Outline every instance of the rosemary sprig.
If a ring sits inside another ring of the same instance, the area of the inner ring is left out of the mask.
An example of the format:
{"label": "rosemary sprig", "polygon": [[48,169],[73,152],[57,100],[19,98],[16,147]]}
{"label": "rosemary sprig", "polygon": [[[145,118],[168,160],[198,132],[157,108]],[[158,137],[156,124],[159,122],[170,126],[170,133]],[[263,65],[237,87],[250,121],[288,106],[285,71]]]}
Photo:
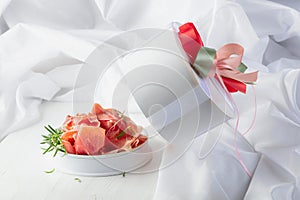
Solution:
{"label": "rosemary sprig", "polygon": [[44,150],[43,154],[50,153],[48,152],[54,151],[53,157],[55,157],[59,151],[65,153],[66,155],[66,150],[62,142],[61,135],[62,137],[63,132],[59,129],[54,129],[52,126],[48,125],[43,127],[50,133],[47,135],[42,135],[43,139],[43,141],[39,144],[47,144],[49,145],[48,148],[41,148]]}

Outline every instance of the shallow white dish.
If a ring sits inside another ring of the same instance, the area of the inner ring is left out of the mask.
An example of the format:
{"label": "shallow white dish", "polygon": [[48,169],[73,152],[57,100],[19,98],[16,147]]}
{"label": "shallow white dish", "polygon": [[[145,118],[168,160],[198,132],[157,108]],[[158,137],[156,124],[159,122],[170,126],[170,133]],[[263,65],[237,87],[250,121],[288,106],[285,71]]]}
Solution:
{"label": "shallow white dish", "polygon": [[82,155],[68,154],[63,156],[59,155],[53,158],[55,167],[56,169],[65,173],[83,176],[107,176],[121,174],[124,172],[129,172],[137,169],[149,162],[152,158],[151,148],[149,147],[148,140],[140,146],[129,152],[124,152],[93,156]]}

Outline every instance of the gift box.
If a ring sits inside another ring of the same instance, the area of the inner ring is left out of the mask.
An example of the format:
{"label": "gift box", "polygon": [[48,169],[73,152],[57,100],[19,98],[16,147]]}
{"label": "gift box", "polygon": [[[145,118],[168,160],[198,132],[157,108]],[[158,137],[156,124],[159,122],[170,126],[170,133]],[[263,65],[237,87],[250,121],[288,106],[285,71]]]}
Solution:
{"label": "gift box", "polygon": [[[170,158],[170,162],[175,160],[179,156],[187,149],[196,137],[206,132],[211,128],[223,123],[229,117],[224,113],[226,104],[224,98],[210,82],[198,76],[191,67],[189,59],[181,44],[178,34],[172,25],[169,29],[142,29],[126,32],[111,38],[97,48],[89,58],[79,74],[77,84],[80,85],[83,81],[95,79],[88,90],[83,91],[77,90],[74,94],[74,107],[75,113],[87,110],[93,102],[98,102],[105,107],[113,107],[125,113],[137,123],[143,126],[149,138],[149,144],[152,150],[153,161],[145,171],[155,170],[161,167],[160,159],[165,149],[169,146],[176,146],[176,152]],[[77,96],[80,100],[83,94],[90,98],[90,103],[81,103],[77,101]],[[208,148],[212,147],[208,144]]]}
{"label": "gift box", "polygon": [[[113,107],[126,112],[130,117],[134,113],[141,113],[149,122],[146,126],[152,126],[163,138],[169,142],[184,133],[184,138],[189,134],[191,139],[205,132],[210,128],[218,125],[224,122],[228,117],[224,112],[226,106],[223,94],[217,94],[217,89],[198,76],[191,67],[189,60],[184,50],[181,45],[178,35],[173,26],[166,30],[156,29],[141,29],[127,32],[112,38],[97,48],[87,61],[85,68],[94,69],[99,76],[95,87],[92,91],[93,95],[92,101],[98,101],[106,107]],[[76,93],[74,97],[76,103]]]}

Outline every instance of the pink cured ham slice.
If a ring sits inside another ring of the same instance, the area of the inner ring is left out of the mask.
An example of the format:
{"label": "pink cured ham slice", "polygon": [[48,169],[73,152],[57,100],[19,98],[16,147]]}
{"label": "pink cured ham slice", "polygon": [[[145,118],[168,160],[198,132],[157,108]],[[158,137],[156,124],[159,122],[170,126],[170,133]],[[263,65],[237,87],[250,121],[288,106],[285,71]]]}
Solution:
{"label": "pink cured ham slice", "polygon": [[98,155],[100,154],[100,150],[103,148],[105,139],[105,130],[99,127],[90,126],[86,126],[82,125],[84,126],[80,126],[79,131],[77,137],[75,141],[75,149],[77,154],[84,155]]}
{"label": "pink cured ham slice", "polygon": [[106,109],[105,111],[99,114],[97,114],[97,117],[100,122],[100,126],[105,129],[107,130],[111,128],[113,126],[118,122],[122,120],[121,118],[123,114],[113,109]]}
{"label": "pink cured ham slice", "polygon": [[105,129],[107,130],[111,128],[115,123],[121,119],[122,115],[123,114],[114,109],[105,109],[99,104],[95,103],[92,109],[91,113],[95,114],[100,122],[100,126]]}
{"label": "pink cured ham slice", "polygon": [[105,112],[105,110],[100,104],[96,103],[94,103],[91,113],[96,114],[94,115],[98,115],[104,112]]}
{"label": "pink cured ham slice", "polygon": [[144,143],[147,139],[147,137],[142,135],[140,135],[136,138],[135,139],[131,144],[131,148],[135,148],[139,146]]}
{"label": "pink cured ham slice", "polygon": [[110,108],[105,110],[100,104],[95,103],[90,114],[77,114],[73,116],[68,115],[62,126],[63,133],[62,140],[64,146],[65,146],[67,153],[82,155],[99,155],[111,152],[124,151],[128,151],[141,145],[147,140],[147,137],[140,134],[143,128],[137,125],[127,116],[115,109]]}
{"label": "pink cured ham slice", "polygon": [[94,114],[91,113],[87,114],[78,114],[74,116],[74,125],[77,126],[83,125],[90,126],[94,126],[98,127],[100,126],[100,122],[98,120],[96,115]]}
{"label": "pink cured ham slice", "polygon": [[100,122],[97,118],[97,115],[93,114],[94,113],[90,113],[88,114],[78,114],[74,116],[70,116],[70,115],[67,116],[65,121],[62,126],[63,131],[76,130],[77,130],[78,126],[82,125],[93,126],[99,127],[100,126]]}
{"label": "pink cured ham slice", "polygon": [[73,123],[74,125],[73,121],[74,117],[70,115],[67,115],[65,120],[62,126],[62,130],[65,132],[66,132],[73,129]]}
{"label": "pink cured ham slice", "polygon": [[100,105],[96,103],[95,103],[91,112],[91,113],[95,114],[100,122],[100,126],[108,131],[109,130],[115,126],[119,126],[118,127],[121,131],[130,127],[130,131],[131,129],[137,137],[142,130],[142,128],[141,127],[136,125],[130,118],[126,116],[122,113],[115,109],[109,108],[111,109],[105,109]]}
{"label": "pink cured ham slice", "polygon": [[65,131],[61,138],[62,139],[62,143],[64,146],[67,152],[68,153],[75,154],[76,152],[74,146],[73,146],[75,142],[76,134],[77,136],[77,131],[67,131],[66,133]]}

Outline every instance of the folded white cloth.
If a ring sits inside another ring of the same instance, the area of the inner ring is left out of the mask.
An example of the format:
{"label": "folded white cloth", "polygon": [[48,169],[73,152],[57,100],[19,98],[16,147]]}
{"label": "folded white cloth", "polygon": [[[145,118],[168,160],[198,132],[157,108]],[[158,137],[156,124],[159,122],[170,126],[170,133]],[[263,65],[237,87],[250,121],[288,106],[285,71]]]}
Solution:
{"label": "folded white cloth", "polygon": [[[1,0],[0,6],[0,140],[15,130],[25,127],[39,119],[38,107],[44,101],[54,100],[59,101],[72,101],[73,87],[82,64],[98,44],[112,36],[127,30],[150,27],[165,28],[173,21],[185,22],[193,20],[207,46],[218,48],[228,42],[237,42],[245,47],[244,62],[252,69],[260,69],[259,79],[255,87],[258,106],[256,124],[246,137],[238,137],[238,145],[243,160],[254,175],[250,180],[237,160],[233,145],[233,134],[234,118],[224,126],[220,140],[210,155],[204,159],[199,158],[200,146],[205,139],[205,135],[197,138],[185,154],[171,166],[160,170],[155,197],[157,199],[300,199],[300,188],[298,178],[300,174],[298,168],[300,161],[299,153],[300,99],[300,78],[299,60],[300,28],[299,3],[290,0],[273,2],[264,0],[209,1],[201,0],[188,0],[183,2],[154,0],[146,3],[138,0],[127,1],[105,0],[64,0],[41,1],[37,0]],[[235,94],[234,97],[240,109],[241,114],[240,133],[249,126],[253,111],[253,93],[249,87],[247,95]]]}

